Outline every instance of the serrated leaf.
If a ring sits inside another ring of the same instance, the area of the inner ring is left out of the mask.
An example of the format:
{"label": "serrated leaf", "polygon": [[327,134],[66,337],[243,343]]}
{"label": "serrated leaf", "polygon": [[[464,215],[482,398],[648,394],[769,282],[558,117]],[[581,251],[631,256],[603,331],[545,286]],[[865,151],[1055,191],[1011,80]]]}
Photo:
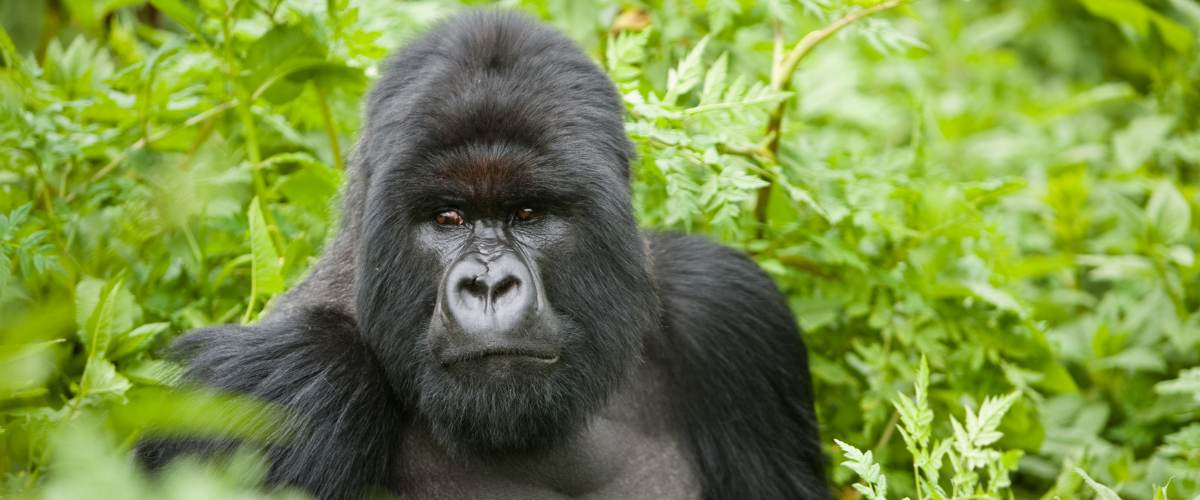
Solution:
{"label": "serrated leaf", "polygon": [[731,102],[739,101],[743,100],[750,86],[749,80],[743,75],[738,75],[728,87],[722,100],[724,101]]}
{"label": "serrated leaf", "polygon": [[282,267],[278,252],[274,245],[268,232],[269,230],[262,212],[259,199],[255,197],[251,202],[248,212],[250,242],[252,258],[252,285],[257,294],[271,294],[280,292],[283,288]]}
{"label": "serrated leaf", "polygon": [[738,0],[708,0],[706,7],[709,20],[709,25],[712,33],[720,33],[733,22],[733,17],[741,13],[741,6]]}
{"label": "serrated leaf", "polygon": [[700,97],[700,105],[719,102],[725,89],[727,75],[728,57],[728,53],[723,53],[709,69],[706,73]]}
{"label": "serrated leaf", "polygon": [[1004,416],[1020,394],[1015,392],[1002,397],[990,397],[985,399],[977,415],[967,409],[967,431],[974,436],[972,444],[980,447],[990,445],[1002,437],[1001,433],[996,431]]}
{"label": "serrated leaf", "polygon": [[929,371],[926,358],[922,356],[914,386],[914,395],[911,399],[903,394],[898,394],[897,399],[893,404],[899,414],[901,423],[901,433],[911,453],[915,456],[919,455],[920,450],[927,448],[932,429],[931,425],[934,417],[932,410],[928,405],[927,392],[929,381]]}
{"label": "serrated leaf", "polygon": [[667,92],[663,99],[665,103],[674,104],[679,97],[689,92],[699,84],[704,74],[702,63],[703,53],[710,39],[711,38],[705,35],[678,65],[668,73]]}
{"label": "serrated leaf", "polygon": [[645,60],[645,47],[650,31],[649,29],[638,32],[625,31],[614,37],[610,35],[605,53],[606,68],[611,78],[618,84],[623,84],[636,80],[640,73],[638,66]]}
{"label": "serrated leaf", "polygon": [[881,499],[886,498],[887,486],[886,476],[883,475],[881,466],[875,462],[871,451],[864,452],[853,446],[839,440],[835,439],[835,444],[842,449],[847,460],[840,464],[857,473],[866,484],[853,484],[854,488],[870,499]]}

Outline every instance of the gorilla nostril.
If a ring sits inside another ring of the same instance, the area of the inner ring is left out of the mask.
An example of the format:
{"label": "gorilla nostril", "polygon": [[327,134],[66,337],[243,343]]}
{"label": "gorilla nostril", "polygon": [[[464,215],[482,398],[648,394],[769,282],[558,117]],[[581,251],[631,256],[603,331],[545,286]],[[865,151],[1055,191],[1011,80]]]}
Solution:
{"label": "gorilla nostril", "polygon": [[495,285],[492,294],[492,300],[496,300],[502,297],[507,293],[515,289],[519,286],[520,282],[516,277],[511,275],[505,277]]}
{"label": "gorilla nostril", "polygon": [[481,276],[473,276],[471,277],[465,277],[460,280],[458,288],[470,296],[477,298],[484,298],[488,296],[488,288],[489,288]]}

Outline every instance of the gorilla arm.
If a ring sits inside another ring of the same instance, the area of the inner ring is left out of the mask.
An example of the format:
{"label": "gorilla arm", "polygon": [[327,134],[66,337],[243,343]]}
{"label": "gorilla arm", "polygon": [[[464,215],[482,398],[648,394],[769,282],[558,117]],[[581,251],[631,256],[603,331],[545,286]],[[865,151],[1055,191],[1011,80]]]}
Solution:
{"label": "gorilla arm", "polygon": [[[300,487],[322,499],[354,498],[369,489],[387,489],[397,469],[398,432],[404,417],[376,363],[358,340],[353,321],[342,313],[328,309],[305,308],[288,318],[249,327],[225,326],[196,330],[181,338],[172,350],[189,363],[185,380],[230,392],[249,395],[283,407],[289,416],[285,422],[272,422],[274,436],[267,436],[270,468],[268,484]],[[238,444],[227,440],[182,439],[152,435],[138,445],[137,456],[144,464],[157,469],[182,454],[225,455]]]}

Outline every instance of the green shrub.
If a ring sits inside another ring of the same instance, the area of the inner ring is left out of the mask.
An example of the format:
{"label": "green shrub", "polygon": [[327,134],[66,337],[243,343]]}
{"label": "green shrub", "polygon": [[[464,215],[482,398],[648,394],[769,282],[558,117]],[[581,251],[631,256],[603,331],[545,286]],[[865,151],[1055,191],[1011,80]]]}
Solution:
{"label": "green shrub", "polygon": [[[638,218],[647,226],[705,233],[751,253],[788,295],[810,350],[823,438],[834,465],[830,477],[843,496],[935,498],[1021,497],[1190,498],[1200,495],[1200,218],[1192,215],[1200,204],[1200,8],[1188,0],[1087,0],[1052,2],[793,0],[684,0],[667,2],[512,0],[501,2],[547,19],[583,45],[613,76],[628,106],[628,131],[639,147],[634,193]],[[183,464],[154,480],[142,476],[124,457],[145,427],[217,433],[216,423],[265,410],[252,402],[220,395],[166,391],[180,369],[159,356],[172,337],[202,325],[255,320],[272,297],[303,276],[336,222],[335,199],[359,124],[360,101],[386,51],[458,6],[443,2],[239,0],[28,1],[0,3],[0,396],[0,470],[3,495],[66,497],[103,490],[113,497],[251,496],[262,466],[250,455],[219,464]],[[255,433],[254,419],[241,419],[232,432]]]}

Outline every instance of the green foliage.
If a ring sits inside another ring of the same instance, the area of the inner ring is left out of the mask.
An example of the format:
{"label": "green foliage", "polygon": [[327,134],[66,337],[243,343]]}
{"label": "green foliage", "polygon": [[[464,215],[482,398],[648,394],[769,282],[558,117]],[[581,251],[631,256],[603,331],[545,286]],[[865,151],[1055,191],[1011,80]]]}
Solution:
{"label": "green foliage", "polygon": [[[930,443],[934,415],[927,398],[930,375],[926,359],[922,357],[915,384],[913,399],[901,393],[894,404],[900,420],[899,431],[913,460],[914,489],[918,498],[998,498],[1012,486],[1008,474],[1015,469],[1023,453],[1020,449],[1003,452],[989,448],[1003,436],[997,430],[1005,414],[1019,397],[1019,392],[1002,397],[985,398],[977,413],[970,408],[965,408],[965,424],[951,416],[953,436]],[[852,486],[869,498],[886,498],[887,490],[886,476],[881,475],[878,464],[873,464],[871,452],[863,452],[848,444],[835,440],[848,459],[843,465],[858,474],[865,483],[857,483]],[[949,490],[945,489],[940,475],[945,463],[951,473],[948,479]],[[978,470],[987,472],[987,481],[982,483]]]}
{"label": "green foliage", "polygon": [[[831,478],[844,497],[1192,498],[1200,494],[1200,244],[1200,8],[1188,0],[1083,0],[1059,2],[812,0],[652,2],[505,0],[562,28],[608,70],[628,107],[627,130],[639,148],[633,187],[637,216],[646,226],[703,233],[751,253],[787,294],[809,346],[820,421],[829,455],[846,457]],[[302,278],[337,221],[336,196],[359,124],[362,96],[388,50],[459,6],[447,2],[367,0],[107,0],[0,3],[0,382],[0,495],[72,497],[106,491],[114,497],[250,496],[263,468],[255,457],[243,454],[223,464],[184,463],[162,476],[147,479],[124,459],[131,444],[146,432],[229,433],[261,437],[280,416],[249,400],[172,388],[180,368],[160,356],[171,338],[195,327],[257,318],[275,295]]]}

